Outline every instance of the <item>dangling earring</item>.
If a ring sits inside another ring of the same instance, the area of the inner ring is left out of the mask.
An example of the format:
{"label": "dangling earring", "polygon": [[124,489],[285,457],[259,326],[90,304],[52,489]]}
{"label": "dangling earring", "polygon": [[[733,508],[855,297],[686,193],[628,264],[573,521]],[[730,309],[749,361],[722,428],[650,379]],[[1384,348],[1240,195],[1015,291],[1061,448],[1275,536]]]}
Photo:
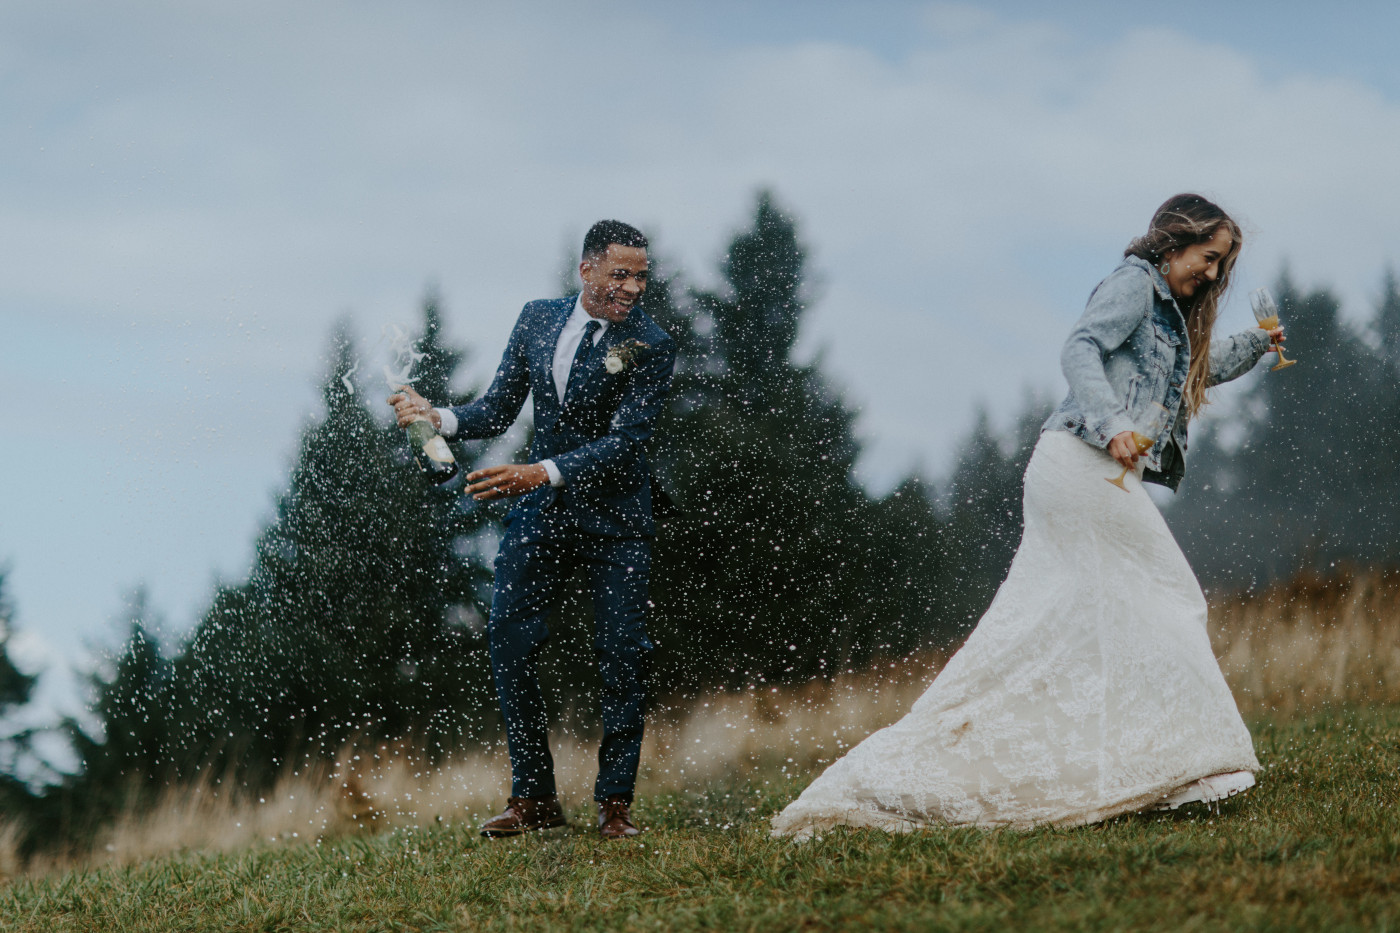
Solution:
{"label": "dangling earring", "polygon": [[1169,274],[1170,270],[1170,262],[1163,262],[1159,267],[1159,271],[1164,277]]}

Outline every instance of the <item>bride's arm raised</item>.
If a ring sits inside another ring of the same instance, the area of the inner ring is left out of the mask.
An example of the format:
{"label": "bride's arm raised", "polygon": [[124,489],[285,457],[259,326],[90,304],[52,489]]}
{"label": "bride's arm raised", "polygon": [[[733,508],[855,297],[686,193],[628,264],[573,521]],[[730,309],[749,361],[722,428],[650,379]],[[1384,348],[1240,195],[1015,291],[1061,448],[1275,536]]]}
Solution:
{"label": "bride's arm raised", "polygon": [[1212,339],[1209,357],[1210,361],[1208,387],[1235,379],[1250,371],[1269,350],[1271,343],[1274,339],[1283,340],[1281,327],[1273,331],[1266,331],[1259,328],[1254,328],[1221,340]]}

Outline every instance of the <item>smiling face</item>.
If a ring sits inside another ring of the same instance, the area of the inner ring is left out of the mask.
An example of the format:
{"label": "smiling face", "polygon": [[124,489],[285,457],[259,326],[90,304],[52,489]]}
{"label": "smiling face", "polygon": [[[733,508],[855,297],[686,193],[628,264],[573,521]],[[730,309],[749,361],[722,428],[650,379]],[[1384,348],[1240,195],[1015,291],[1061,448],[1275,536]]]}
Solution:
{"label": "smiling face", "polygon": [[625,320],[646,289],[649,269],[647,252],[644,248],[624,246],[614,243],[607,245],[605,253],[586,256],[579,264],[580,276],[583,282],[582,301],[584,308],[591,316],[615,323]]}
{"label": "smiling face", "polygon": [[1179,299],[1190,299],[1219,278],[1223,262],[1230,253],[1234,245],[1232,234],[1227,224],[1221,224],[1209,239],[1167,252],[1163,255],[1163,261],[1169,265],[1164,277],[1173,296]]}

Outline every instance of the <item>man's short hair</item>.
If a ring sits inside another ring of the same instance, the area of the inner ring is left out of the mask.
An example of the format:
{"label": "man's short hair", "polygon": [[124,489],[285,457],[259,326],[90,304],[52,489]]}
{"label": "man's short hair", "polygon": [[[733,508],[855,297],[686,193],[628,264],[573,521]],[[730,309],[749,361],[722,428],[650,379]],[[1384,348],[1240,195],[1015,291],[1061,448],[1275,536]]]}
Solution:
{"label": "man's short hair", "polygon": [[599,258],[604,255],[609,244],[645,249],[649,246],[646,237],[637,229],[623,222],[615,220],[603,220],[594,224],[585,235],[582,251],[582,258],[586,260]]}

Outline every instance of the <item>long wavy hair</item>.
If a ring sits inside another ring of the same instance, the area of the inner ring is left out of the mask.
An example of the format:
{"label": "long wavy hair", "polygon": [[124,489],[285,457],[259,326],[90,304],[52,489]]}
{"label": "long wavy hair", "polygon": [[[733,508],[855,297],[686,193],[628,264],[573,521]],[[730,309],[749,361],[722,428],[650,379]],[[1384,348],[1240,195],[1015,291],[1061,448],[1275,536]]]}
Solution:
{"label": "long wavy hair", "polygon": [[1207,404],[1210,342],[1220,300],[1229,286],[1232,272],[1242,246],[1242,232],[1238,224],[1219,206],[1198,194],[1184,193],[1169,198],[1154,213],[1147,233],[1132,240],[1124,251],[1124,256],[1137,256],[1157,266],[1161,265],[1172,251],[1210,240],[1222,226],[1229,230],[1233,244],[1220,262],[1217,279],[1188,299],[1177,299],[1186,318],[1191,357],[1183,397],[1189,413],[1194,415]]}

